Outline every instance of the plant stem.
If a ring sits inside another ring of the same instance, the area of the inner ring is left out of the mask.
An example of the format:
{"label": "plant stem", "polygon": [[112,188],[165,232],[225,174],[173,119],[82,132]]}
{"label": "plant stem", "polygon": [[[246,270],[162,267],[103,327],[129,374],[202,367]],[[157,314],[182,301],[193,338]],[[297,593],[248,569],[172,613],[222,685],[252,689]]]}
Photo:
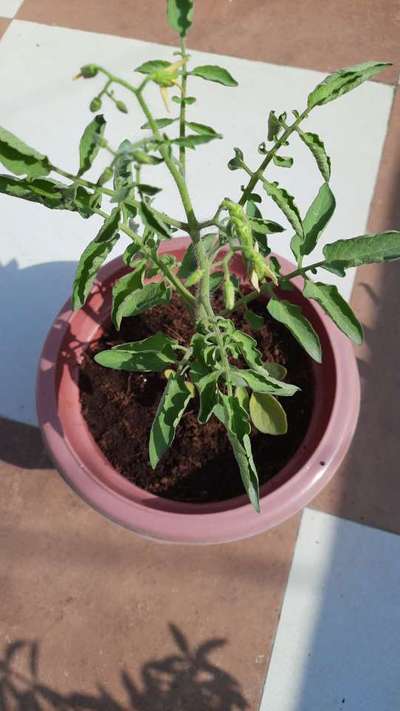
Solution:
{"label": "plant stem", "polygon": [[[179,124],[179,132],[180,138],[185,138],[186,122],[186,102],[185,104],[187,85],[187,76],[186,61],[182,69],[181,98]],[[182,176],[186,178],[186,149],[184,145],[180,145],[179,150],[179,159]],[[182,59],[187,59],[185,39],[181,36],[180,42],[180,46]]]}
{"label": "plant stem", "polygon": [[251,194],[259,180],[262,179],[264,171],[271,161],[276,153],[302,121],[309,115],[309,109],[306,109],[296,120],[290,127],[289,125],[282,135],[271,149],[266,155],[259,167],[257,171],[254,172],[243,192],[239,202],[240,205],[244,205],[248,199],[249,195]]}
{"label": "plant stem", "polygon": [[[195,298],[178,277],[172,271],[159,256],[145,246],[137,235],[123,223],[119,223],[118,228],[126,234],[140,247],[140,251],[149,259],[153,261],[168,280],[180,294],[185,302],[189,305],[192,311],[196,302]],[[109,214],[100,209],[94,209],[95,213],[106,219],[109,217]]]}

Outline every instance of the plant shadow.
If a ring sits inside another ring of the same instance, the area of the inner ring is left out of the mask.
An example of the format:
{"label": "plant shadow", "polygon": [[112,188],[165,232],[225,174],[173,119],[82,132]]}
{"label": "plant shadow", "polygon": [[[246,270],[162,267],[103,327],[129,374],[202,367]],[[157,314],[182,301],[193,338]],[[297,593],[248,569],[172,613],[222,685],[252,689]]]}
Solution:
{"label": "plant shadow", "polygon": [[[226,640],[213,638],[191,648],[185,635],[176,625],[169,623],[169,630],[176,649],[173,654],[146,662],[140,670],[140,684],[136,683],[128,671],[122,669],[120,677],[124,698],[124,702],[108,692],[104,685],[98,684],[96,693],[86,693],[80,690],[62,694],[41,681],[39,670],[39,645],[38,641],[17,640],[7,645],[0,659],[0,711],[189,711],[243,711],[249,707],[240,690],[239,684],[234,677],[210,661],[209,655],[226,644]],[[25,671],[20,671],[22,664]]]}

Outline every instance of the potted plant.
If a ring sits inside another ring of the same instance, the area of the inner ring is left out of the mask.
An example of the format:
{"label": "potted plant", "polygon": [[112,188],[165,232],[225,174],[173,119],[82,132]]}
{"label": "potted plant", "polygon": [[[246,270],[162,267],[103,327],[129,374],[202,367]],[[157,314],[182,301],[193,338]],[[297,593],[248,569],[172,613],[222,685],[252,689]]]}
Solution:
{"label": "potted plant", "polygon": [[[359,382],[351,343],[362,342],[362,326],[335,286],[312,278],[318,268],[342,277],[350,267],[400,257],[400,233],[394,231],[339,240],[324,247],[322,260],[313,261],[311,255],[336,206],[329,183],[332,166],[321,138],[303,127],[311,112],[350,91],[385,68],[385,62],[367,62],[331,74],[308,95],[306,109],[289,117],[270,110],[258,168],[250,168],[241,149],[236,147],[227,168],[246,177],[238,199],[227,197],[202,221],[195,213],[185,176],[187,151],[221,138],[214,128],[191,120],[188,115],[195,98],[188,94],[189,81],[209,81],[233,88],[238,84],[226,69],[213,65],[191,66],[185,39],[193,17],[193,0],[167,0],[168,21],[180,37],[180,48],[174,61],[149,60],[136,69],[139,81],[131,84],[96,63],[82,67],[78,76],[94,82],[97,91],[89,106],[95,115],[85,130],[79,144],[80,165],[76,174],[68,173],[5,129],[0,129],[0,160],[10,173],[0,176],[0,191],[54,209],[74,210],[87,219],[94,215],[102,217],[102,227],[80,257],[70,301],[61,310],[49,333],[40,362],[37,393],[39,421],[46,443],[61,473],[87,501],[111,518],[145,536],[177,542],[218,542],[249,536],[277,524],[304,506],[334,473],[350,445],[359,409]],[[321,187],[303,219],[292,195],[267,177],[270,163],[287,170],[293,163],[288,146],[295,137],[312,153],[321,174]],[[120,90],[139,103],[144,119],[142,137],[110,146],[101,102],[112,101],[118,111],[129,113]],[[183,221],[156,209],[158,187],[142,182],[141,168],[164,163],[176,186],[186,215]],[[285,228],[268,217],[268,201],[276,203],[290,228],[294,266],[271,253],[267,237]],[[156,119],[145,97],[148,85],[159,86],[167,114]],[[109,166],[92,182],[84,177],[101,150],[110,154]],[[123,233],[131,239],[122,256],[102,266]],[[170,114],[170,99],[178,107],[178,116]]]}

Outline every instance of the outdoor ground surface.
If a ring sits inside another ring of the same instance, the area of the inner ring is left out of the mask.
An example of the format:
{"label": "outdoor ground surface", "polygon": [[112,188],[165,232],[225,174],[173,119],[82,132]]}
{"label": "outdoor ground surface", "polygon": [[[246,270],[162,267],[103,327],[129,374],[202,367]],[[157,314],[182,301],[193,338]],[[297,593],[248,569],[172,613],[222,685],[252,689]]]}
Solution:
{"label": "outdoor ground surface", "polygon": [[[363,268],[342,284],[365,328],[365,344],[357,349],[362,385],[361,417],[350,454],[330,485],[302,513],[273,531],[244,542],[201,548],[162,545],[146,541],[106,520],[81,501],[64,483],[45,454],[35,422],[34,399],[35,367],[45,333],[58,308],[68,296],[76,262],[84,245],[95,235],[97,223],[2,197],[0,201],[0,356],[0,710],[89,709],[100,711],[258,711],[398,711],[400,707],[400,468],[399,424],[400,267],[397,263]],[[217,59],[239,79],[239,89],[226,89],[200,82],[193,88],[199,99],[197,118],[223,131],[226,140],[196,153],[190,178],[200,214],[211,212],[218,199],[237,186],[237,174],[223,173],[233,145],[241,145],[249,156],[261,140],[268,109],[300,108],[308,91],[329,71],[367,59],[388,60],[394,64],[375,81],[315,113],[309,127],[324,136],[333,164],[333,188],[339,204],[325,239],[400,228],[400,98],[397,90],[400,60],[400,7],[398,2],[289,0],[198,0],[190,46],[199,52],[226,55]],[[94,92],[89,82],[70,81],[81,65],[94,60],[131,77],[131,70],[147,57],[170,58],[174,38],[164,23],[164,0],[85,0],[0,0],[0,123],[69,169],[75,169],[78,140],[89,119],[87,105]],[[302,172],[289,174],[285,184],[296,193],[303,211],[319,187],[318,174],[300,151]],[[128,118],[106,109],[118,138],[140,117],[133,109]],[[176,194],[166,191],[163,207],[171,206]],[[193,52],[203,62],[216,60]]]}

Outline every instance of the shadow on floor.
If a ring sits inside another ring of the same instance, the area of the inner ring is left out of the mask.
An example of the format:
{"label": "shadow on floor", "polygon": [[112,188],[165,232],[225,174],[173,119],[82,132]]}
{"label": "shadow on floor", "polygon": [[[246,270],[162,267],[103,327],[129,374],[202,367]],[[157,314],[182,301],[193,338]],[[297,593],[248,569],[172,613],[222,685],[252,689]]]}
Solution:
{"label": "shadow on floor", "polygon": [[[140,670],[140,684],[136,684],[130,674],[124,669],[121,673],[121,682],[127,702],[121,703],[100,684],[96,693],[90,694],[80,691],[62,694],[40,681],[39,664],[39,645],[37,641],[18,640],[8,645],[0,658],[0,711],[112,711],[241,711],[249,707],[241,692],[236,679],[209,660],[210,654],[227,643],[225,639],[210,639],[191,649],[183,632],[175,624],[170,624],[169,628],[176,650],[173,654],[145,663]],[[23,673],[18,670],[23,664],[28,670]]]}

